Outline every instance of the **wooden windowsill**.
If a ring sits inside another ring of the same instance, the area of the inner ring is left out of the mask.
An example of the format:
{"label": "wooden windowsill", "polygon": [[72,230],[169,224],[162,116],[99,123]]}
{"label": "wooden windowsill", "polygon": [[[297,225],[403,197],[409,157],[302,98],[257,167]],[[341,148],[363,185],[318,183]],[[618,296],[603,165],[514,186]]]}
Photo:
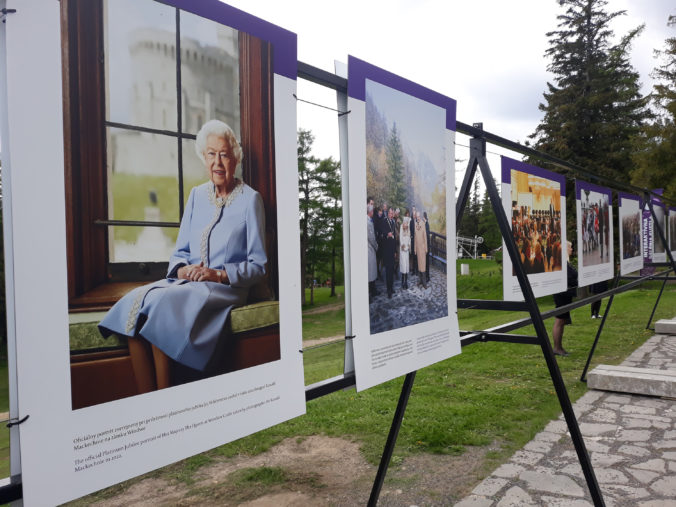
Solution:
{"label": "wooden windowsill", "polygon": [[128,292],[147,283],[146,281],[139,281],[137,282],[113,282],[102,284],[83,294],[69,301],[69,312],[73,313],[99,311],[105,311],[109,309]]}

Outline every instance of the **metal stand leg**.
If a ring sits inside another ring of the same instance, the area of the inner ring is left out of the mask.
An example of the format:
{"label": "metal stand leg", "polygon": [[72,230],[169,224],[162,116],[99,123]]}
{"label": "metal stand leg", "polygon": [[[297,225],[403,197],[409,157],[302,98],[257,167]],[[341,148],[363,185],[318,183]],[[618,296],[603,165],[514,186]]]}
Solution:
{"label": "metal stand leg", "polygon": [[374,482],[369,500],[367,506],[372,507],[377,505],[378,499],[393,452],[411,391],[416,373],[415,371],[406,375],[398,403],[386,443],[381,459],[376,477]]}
{"label": "metal stand leg", "polygon": [[510,225],[488,163],[485,157],[485,139],[479,138],[470,139],[470,151],[472,157],[477,157],[482,176],[507,250],[509,254],[527,306],[547,364],[548,369],[582,469],[593,501],[595,506],[605,506],[602,494],[574,412],[560,371],[553,352],[544,323],[529,281],[520,260],[516,244],[512,234]]}
{"label": "metal stand leg", "polygon": [[[609,299],[601,322],[599,327],[597,331],[595,339],[589,353],[587,360],[579,381],[586,382],[586,375],[592,358],[594,353],[602,331],[604,327],[605,322],[614,298],[614,294],[612,294]],[[620,277],[619,270],[613,284],[613,288],[616,288],[619,283]]]}
{"label": "metal stand leg", "polygon": [[658,305],[669,276],[669,274],[668,273],[665,277],[665,278],[652,311],[650,317],[646,326],[646,329],[653,330],[650,326]]}
{"label": "metal stand leg", "polygon": [[[664,247],[668,261],[671,265],[672,269],[676,270],[676,260],[672,254],[672,253],[665,236],[666,230],[663,231],[661,227],[657,226],[658,222],[654,209],[652,199],[647,193],[645,198],[650,210],[652,216],[653,224],[656,224],[654,229],[657,233],[657,237],[655,240],[659,239]],[[669,276],[667,272],[663,284],[652,312],[646,328],[653,330],[650,326],[652,320],[658,304]]]}

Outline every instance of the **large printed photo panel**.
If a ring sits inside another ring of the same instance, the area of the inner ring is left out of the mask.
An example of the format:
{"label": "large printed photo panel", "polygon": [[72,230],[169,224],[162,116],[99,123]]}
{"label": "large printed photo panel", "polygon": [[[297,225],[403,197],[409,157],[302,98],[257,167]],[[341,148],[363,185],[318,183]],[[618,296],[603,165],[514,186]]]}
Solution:
{"label": "large printed photo panel", "polygon": [[[62,213],[54,213],[54,199],[41,200],[50,208],[43,214],[35,201],[29,215],[41,214],[44,227],[62,233],[49,250],[62,252],[63,263],[47,277],[16,276],[16,287],[40,287],[60,313],[42,315],[50,340],[43,333],[19,332],[26,319],[17,315],[17,364],[20,403],[32,417],[20,428],[23,498],[30,504],[60,503],[242,437],[305,413],[301,326],[296,141],[296,35],[218,1],[64,0],[57,11],[42,6],[25,17],[48,27],[29,41],[17,34],[8,35],[8,62],[15,56],[16,47],[62,47],[60,66],[49,67],[43,82],[63,82],[63,99],[22,114],[41,118],[42,130],[59,139],[63,164],[14,165],[13,214],[24,217],[21,181],[24,172],[39,178],[47,169],[62,179],[51,188],[65,188]],[[31,137],[17,128],[7,146],[19,157],[31,149]],[[5,76],[14,84],[8,103],[22,103],[22,74],[8,69]],[[14,258],[22,257],[23,237],[30,230],[14,230]],[[45,401],[44,379],[51,379],[52,397]]]}
{"label": "large printed photo panel", "polygon": [[350,190],[353,326],[355,367],[357,389],[362,390],[460,353],[459,331],[456,312],[454,195],[453,184],[455,117],[456,101],[351,56],[348,60],[348,103]]}
{"label": "large printed photo panel", "polygon": [[[521,262],[536,297],[558,293],[567,290],[566,251],[566,230],[565,177],[561,175],[521,162],[502,156],[502,198],[506,216],[511,218],[511,229]],[[505,300],[516,301],[523,300],[523,295],[510,258],[506,253],[503,239],[503,296]]]}
{"label": "large printed photo panel", "polygon": [[582,181],[576,180],[575,188],[576,196],[576,209],[578,274],[579,286],[586,286],[607,280],[614,276],[612,190]]}
{"label": "large printed photo panel", "polygon": [[619,236],[620,254],[620,265],[621,275],[627,275],[643,268],[643,248],[641,199],[636,195],[619,192],[619,224],[620,232]]}

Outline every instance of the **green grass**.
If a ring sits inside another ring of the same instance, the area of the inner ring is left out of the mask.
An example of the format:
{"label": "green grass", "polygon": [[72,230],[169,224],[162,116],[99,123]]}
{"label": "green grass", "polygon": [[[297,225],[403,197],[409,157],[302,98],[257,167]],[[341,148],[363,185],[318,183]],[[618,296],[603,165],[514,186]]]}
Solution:
{"label": "green grass", "polygon": [[335,291],[336,295],[333,297],[330,295],[331,291],[330,287],[322,287],[314,288],[313,304],[310,304],[311,290],[306,288],[305,291],[305,297],[306,303],[302,306],[303,311],[322,307],[323,306],[339,303],[344,303],[344,286],[335,286]]}
{"label": "green grass", "polygon": [[[462,453],[465,446],[494,444],[498,450],[489,454],[488,465],[507,456],[530,440],[532,436],[560,413],[560,407],[540,347],[529,345],[490,343],[478,343],[464,348],[462,354],[419,371],[396,451],[404,455],[415,452]],[[217,452],[224,454],[260,452],[286,437],[316,434],[341,436],[361,442],[366,457],[374,463],[379,458],[401,387],[401,378],[359,393],[352,391],[338,392],[309,403],[307,415],[222,447]],[[592,364],[618,364],[651,335],[644,327],[657,295],[655,286],[617,295]],[[575,400],[587,390],[579,378],[600,321],[590,319],[588,306],[572,312],[573,325],[566,327],[563,343],[572,355],[558,362],[571,399]],[[464,298],[501,299],[502,289],[500,267],[493,261],[469,260],[471,276],[458,277],[458,295]],[[305,352],[306,383],[312,383],[342,372],[343,350],[342,345],[334,351],[318,349]],[[522,312],[459,310],[459,320],[461,329],[483,329],[528,316]],[[303,320],[313,338],[323,328],[344,326],[343,313],[325,312],[322,323]],[[676,304],[676,286],[666,288],[655,318],[671,318]],[[541,311],[554,307],[551,296],[538,299]],[[535,334],[532,325],[515,331],[520,334]],[[545,321],[550,336],[553,320]]]}
{"label": "green grass", "polygon": [[251,483],[255,483],[268,486],[276,484],[281,484],[285,483],[288,477],[288,473],[281,467],[271,467],[263,466],[256,468],[246,468],[238,470],[232,474],[231,481],[237,485],[246,485]]}
{"label": "green grass", "polygon": [[[145,208],[150,206],[149,192],[154,191],[157,196],[157,205],[160,209],[160,221],[179,222],[178,182],[176,177],[139,175],[118,172],[112,175],[113,218],[117,220],[145,220]],[[114,227],[114,234],[115,240],[121,240],[134,244],[144,227]],[[178,228],[166,228],[165,233],[171,242],[175,242],[178,232]],[[190,187],[185,192],[189,195]]]}
{"label": "green grass", "polygon": [[307,340],[340,335],[345,336],[345,307],[335,310],[329,310],[325,312],[303,315],[303,339]]}
{"label": "green grass", "polygon": [[[529,345],[490,343],[479,343],[464,348],[461,354],[419,371],[399,437],[397,452],[404,455],[416,452],[461,453],[465,446],[494,444],[499,450],[490,454],[490,462],[504,458],[526,443],[552,419],[560,413],[560,408],[540,347]],[[360,442],[366,457],[372,462],[376,462],[382,450],[401,387],[401,377],[360,393],[352,391],[338,392],[309,403],[307,415],[219,448],[216,453],[228,455],[260,452],[286,437],[320,434],[345,437]],[[638,290],[616,296],[612,311],[598,347],[593,364],[618,364],[653,333],[643,329],[657,294],[654,290]],[[559,365],[571,399],[575,400],[586,391],[586,385],[578,381],[599,322],[589,318],[589,309],[585,307],[572,312],[573,325],[566,328],[564,343],[572,356],[559,359]],[[671,318],[676,305],[676,288],[669,287],[664,294],[655,318]],[[518,333],[533,333],[532,329],[524,328]],[[550,331],[552,324],[550,320],[545,323]]]}
{"label": "green grass", "polygon": [[470,276],[473,274],[483,274],[491,272],[501,274],[501,266],[493,260],[473,259],[458,259],[456,262],[456,274],[460,276],[461,264],[469,264],[470,268]]}
{"label": "green grass", "polygon": [[305,385],[309,385],[342,374],[344,365],[344,340],[336,343],[328,344],[304,350],[303,354],[304,364]]}
{"label": "green grass", "polygon": [[[468,446],[492,446],[483,464],[486,473],[526,443],[561,411],[540,346],[489,342],[473,344],[464,348],[461,354],[418,371],[392,463],[399,464],[404,456],[418,453],[462,454]],[[152,473],[185,484],[191,484],[196,471],[222,456],[253,455],[265,451],[285,438],[302,438],[315,434],[339,437],[359,442],[365,457],[372,463],[378,463],[400,393],[403,379],[398,378],[362,392],[340,391],[307,403],[307,414]],[[652,287],[633,290],[616,296],[592,364],[618,364],[654,333],[644,329],[661,285],[654,283]],[[590,319],[588,306],[572,311],[573,324],[565,329],[564,345],[572,355],[557,361],[572,402],[586,392],[586,386],[579,378],[600,321]],[[457,278],[459,298],[501,298],[500,267],[493,262],[476,260],[470,268],[475,275]],[[342,343],[304,350],[306,385],[340,374],[343,370],[344,349]],[[330,310],[320,314],[304,316],[304,338],[342,334],[344,327],[344,310]],[[482,329],[524,317],[524,313],[469,310],[461,310],[458,315],[461,329]],[[671,285],[666,288],[654,319],[674,317],[676,305],[676,286]],[[236,479],[259,484],[267,480],[275,487],[285,471],[264,469]],[[541,310],[554,307],[550,296],[539,300]],[[531,326],[515,331],[520,334],[534,334]],[[545,324],[550,335],[553,322],[551,318]]]}

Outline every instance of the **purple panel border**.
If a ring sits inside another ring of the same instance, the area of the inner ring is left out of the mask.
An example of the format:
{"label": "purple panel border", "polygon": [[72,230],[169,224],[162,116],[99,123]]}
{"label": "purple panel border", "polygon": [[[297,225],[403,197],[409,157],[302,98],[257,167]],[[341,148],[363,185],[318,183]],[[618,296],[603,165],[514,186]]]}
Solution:
{"label": "purple panel border", "polygon": [[599,193],[607,195],[609,199],[609,204],[612,205],[612,190],[606,187],[599,186],[585,181],[576,179],[575,184],[575,191],[576,199],[579,200],[581,199],[581,190],[588,190]]}
{"label": "purple panel border", "polygon": [[247,13],[217,0],[162,0],[163,3],[220,23],[240,31],[245,32],[271,43],[274,47],[273,56],[274,73],[295,80],[297,79],[297,38],[296,34]]}
{"label": "purple panel border", "polygon": [[446,128],[456,132],[456,100],[443,95],[404,78],[363,61],[348,54],[348,96],[365,102],[365,80],[369,79],[442,108],[446,110]]}
{"label": "purple panel border", "polygon": [[658,206],[664,208],[666,211],[666,204],[659,198],[655,196],[651,196],[651,199],[653,206]]}
{"label": "purple panel border", "polygon": [[642,200],[640,196],[623,192],[618,192],[619,206],[622,206],[622,200],[634,200],[638,202],[639,204],[639,208],[642,208]]}
{"label": "purple panel border", "polygon": [[561,196],[566,196],[566,180],[564,175],[552,172],[508,157],[501,156],[502,182],[511,184],[511,175],[510,171],[513,169],[522,172],[558,182],[560,185]]}

